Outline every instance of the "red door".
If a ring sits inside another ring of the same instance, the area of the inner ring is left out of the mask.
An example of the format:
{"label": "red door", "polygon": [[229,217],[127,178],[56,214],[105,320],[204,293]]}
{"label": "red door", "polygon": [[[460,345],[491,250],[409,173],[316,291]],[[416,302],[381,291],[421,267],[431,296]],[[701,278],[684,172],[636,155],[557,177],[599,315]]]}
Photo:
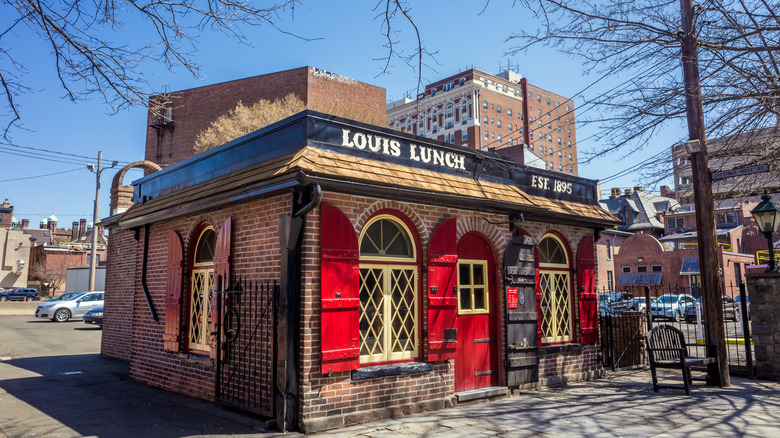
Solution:
{"label": "red door", "polygon": [[496,283],[497,277],[494,253],[490,244],[480,233],[468,233],[461,238],[457,245],[458,257],[458,314],[456,323],[458,340],[455,358],[455,388],[456,392],[499,385],[499,376],[497,314]]}

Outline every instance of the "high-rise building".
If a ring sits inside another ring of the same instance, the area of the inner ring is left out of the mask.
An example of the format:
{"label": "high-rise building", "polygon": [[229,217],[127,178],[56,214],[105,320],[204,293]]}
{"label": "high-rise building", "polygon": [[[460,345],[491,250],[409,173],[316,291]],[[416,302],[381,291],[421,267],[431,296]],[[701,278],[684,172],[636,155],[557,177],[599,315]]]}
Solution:
{"label": "high-rise building", "polygon": [[578,171],[574,103],[569,99],[532,85],[518,73],[507,69],[495,76],[473,68],[429,84],[416,99],[407,98],[388,104],[387,111],[388,127],[395,129],[446,142],[489,152],[494,152],[530,166],[576,175]]}

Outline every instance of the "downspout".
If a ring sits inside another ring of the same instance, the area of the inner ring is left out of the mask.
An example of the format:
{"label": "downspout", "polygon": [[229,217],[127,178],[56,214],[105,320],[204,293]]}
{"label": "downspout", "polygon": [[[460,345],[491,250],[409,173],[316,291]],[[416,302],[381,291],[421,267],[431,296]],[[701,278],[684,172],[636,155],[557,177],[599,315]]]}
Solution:
{"label": "downspout", "polygon": [[321,204],[322,192],[320,185],[315,183],[308,194],[308,200],[303,200],[307,194],[302,190],[295,190],[292,195],[291,216],[281,217],[278,222],[281,254],[280,279],[280,287],[278,303],[276,367],[276,387],[274,405],[276,425],[283,433],[297,428],[298,396],[298,357],[300,349],[300,314],[302,241],[305,227],[305,215]]}
{"label": "downspout", "polygon": [[148,306],[153,318],[155,322],[159,322],[159,318],[153,304],[152,298],[147,285],[147,267],[148,257],[149,235],[149,225],[147,224],[144,228],[144,243],[142,267],[142,272],[141,283]]}

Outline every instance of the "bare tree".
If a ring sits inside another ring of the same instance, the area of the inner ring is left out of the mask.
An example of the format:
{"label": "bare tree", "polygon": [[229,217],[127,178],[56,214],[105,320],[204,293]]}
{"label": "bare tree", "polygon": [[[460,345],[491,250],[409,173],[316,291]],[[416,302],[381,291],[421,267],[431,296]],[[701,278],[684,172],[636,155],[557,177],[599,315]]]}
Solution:
{"label": "bare tree", "polygon": [[[508,38],[515,43],[513,54],[538,45],[551,47],[582,61],[586,72],[600,79],[609,78],[619,84],[579,106],[579,112],[588,111],[588,117],[579,117],[580,123],[598,126],[595,142],[600,145],[581,159],[581,163],[613,153],[625,156],[649,146],[662,152],[641,166],[646,183],[652,183],[668,176],[671,171],[671,145],[654,144],[654,137],[663,130],[685,121],[685,100],[681,66],[680,1],[622,0],[605,2],[596,0],[518,0],[518,5],[530,9],[541,28],[534,30],[520,30]],[[696,21],[702,94],[708,138],[721,138],[726,144],[711,155],[714,160],[744,151],[746,140],[760,132],[762,138],[767,138],[767,130],[774,131],[769,142],[762,140],[760,146],[751,147],[745,165],[773,163],[780,154],[778,122],[780,118],[780,25],[779,4],[760,0],[707,0],[696,6]]]}
{"label": "bare tree", "polygon": [[31,274],[33,278],[39,280],[43,283],[48,283],[48,289],[55,293],[59,288],[65,284],[68,269],[82,265],[78,257],[74,257],[68,252],[62,252],[51,254],[43,254],[35,260],[31,270]]}
{"label": "bare tree", "polygon": [[[141,67],[150,62],[160,63],[170,69],[180,65],[197,78],[199,66],[194,60],[199,35],[206,30],[222,32],[241,42],[247,42],[242,30],[249,26],[271,26],[286,34],[277,24],[282,14],[292,13],[301,0],[269,0],[262,6],[239,0],[208,0],[138,1],[132,0],[84,2],[77,0],[49,1],[20,0],[2,3],[3,19],[0,28],[0,90],[6,109],[1,116],[6,134],[22,117],[16,98],[23,93],[31,92],[42,87],[27,78],[26,54],[14,47],[21,40],[33,38],[40,39],[51,53],[55,72],[67,97],[73,100],[95,96],[102,98],[111,110],[115,111],[131,105],[145,105],[151,90]],[[134,32],[126,32],[131,22]],[[138,40],[137,35],[148,35]]]}

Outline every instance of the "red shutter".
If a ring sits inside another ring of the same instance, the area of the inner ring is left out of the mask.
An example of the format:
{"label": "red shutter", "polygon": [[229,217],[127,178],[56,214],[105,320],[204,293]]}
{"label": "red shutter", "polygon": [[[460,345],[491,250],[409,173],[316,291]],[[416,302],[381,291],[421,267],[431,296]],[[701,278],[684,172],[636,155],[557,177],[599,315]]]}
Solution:
{"label": "red shutter", "polygon": [[438,226],[431,237],[428,250],[428,361],[435,361],[447,360],[454,357],[457,345],[455,327],[457,312],[457,296],[456,292],[457,284],[457,220],[453,218],[446,221]]}
{"label": "red shutter", "polygon": [[582,242],[579,247],[577,255],[577,275],[579,291],[579,302],[581,333],[581,343],[594,343],[599,340],[598,317],[598,298],[596,289],[594,240],[593,236],[588,236]]}
{"label": "red shutter", "polygon": [[[224,291],[230,289],[230,271],[231,251],[232,217],[228,217],[223,223],[216,238],[214,260],[214,279],[213,292],[211,298],[211,308],[212,318],[210,328],[210,356],[216,359],[216,341],[215,334],[218,315],[217,296],[216,290]],[[224,304],[221,309],[224,313]]]}
{"label": "red shutter", "polygon": [[349,219],[337,208],[323,203],[320,210],[321,248],[321,351],[322,355],[321,366],[323,374],[355,369],[359,368],[360,345],[359,338],[359,253],[357,236]]}
{"label": "red shutter", "polygon": [[[168,246],[167,279],[165,305],[165,329],[163,337],[165,350],[175,352],[179,350],[180,340],[180,326],[182,283],[183,252],[181,239],[175,231],[170,230],[168,234]],[[144,238],[150,238],[147,234]]]}

